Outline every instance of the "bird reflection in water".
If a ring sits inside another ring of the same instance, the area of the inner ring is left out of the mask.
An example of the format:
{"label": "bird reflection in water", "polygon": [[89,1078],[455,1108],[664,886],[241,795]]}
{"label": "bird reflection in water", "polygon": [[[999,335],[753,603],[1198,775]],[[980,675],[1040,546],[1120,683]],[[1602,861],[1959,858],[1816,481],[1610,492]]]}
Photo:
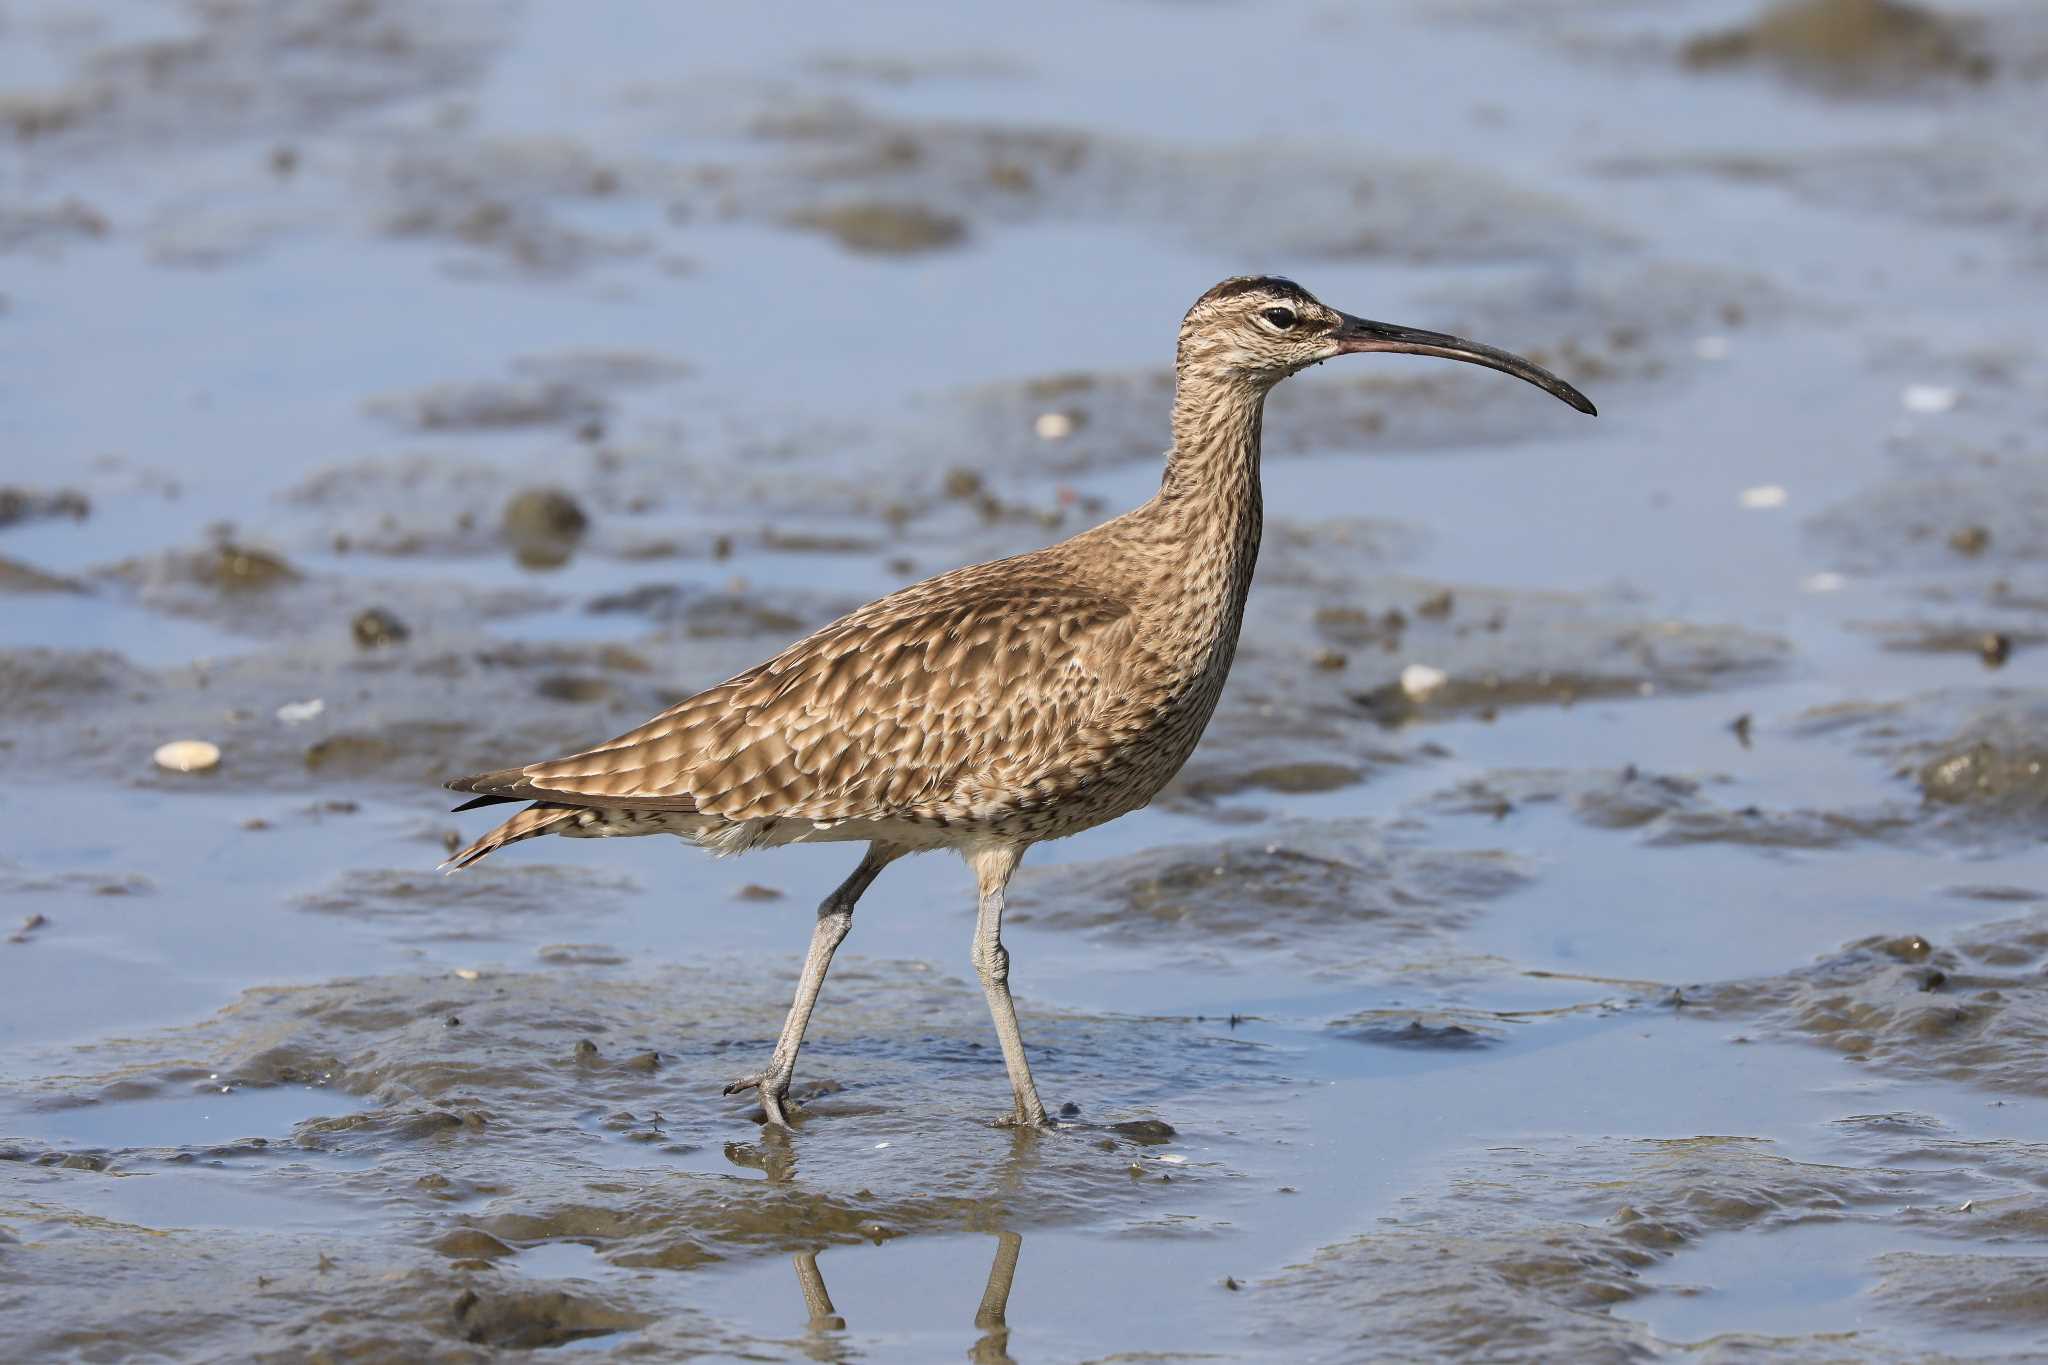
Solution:
{"label": "bird reflection in water", "polygon": [[[967,1353],[974,1365],[1015,1365],[1008,1351],[1007,1305],[1021,1250],[1021,1234],[1010,1230],[999,1230],[995,1255],[973,1321],[981,1334]],[[851,1360],[862,1353],[845,1335],[848,1324],[835,1308],[818,1264],[818,1249],[795,1252],[793,1261],[807,1313],[806,1334],[798,1348],[814,1360],[833,1362]],[[764,1124],[758,1143],[727,1143],[724,1156],[735,1165],[761,1171],[770,1184],[793,1182],[797,1174],[797,1149],[788,1129]],[[996,1165],[997,1179],[986,1199],[988,1213],[997,1219],[1022,1194],[1029,1175],[1040,1167],[1039,1131],[1027,1128],[1011,1130],[1008,1154]]]}
{"label": "bird reflection in water", "polygon": [[[1008,1351],[1009,1329],[1006,1319],[1007,1304],[1021,1251],[1021,1234],[1008,1230],[998,1233],[996,1251],[973,1323],[981,1334],[966,1354],[975,1365],[1015,1365]],[[802,1348],[812,1359],[823,1361],[850,1359],[854,1353],[851,1343],[836,1335],[845,1331],[848,1325],[834,1306],[817,1262],[817,1251],[796,1252],[793,1261],[808,1314],[806,1335]]]}

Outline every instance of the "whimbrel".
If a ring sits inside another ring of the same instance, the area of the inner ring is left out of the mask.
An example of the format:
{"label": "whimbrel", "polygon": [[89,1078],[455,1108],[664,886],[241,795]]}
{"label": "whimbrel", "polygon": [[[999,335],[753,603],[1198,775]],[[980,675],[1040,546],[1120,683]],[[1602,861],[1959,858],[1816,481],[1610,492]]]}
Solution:
{"label": "whimbrel", "polygon": [[960,852],[978,880],[979,909],[971,953],[999,1038],[1015,1102],[1006,1123],[1041,1126],[1048,1120],[1030,1073],[1008,985],[1010,957],[1000,937],[1006,885],[1031,845],[1086,830],[1144,806],[1181,768],[1209,721],[1233,658],[1261,535],[1260,439],[1264,398],[1280,380],[1344,353],[1403,352],[1467,361],[1524,379],[1590,416],[1596,409],[1576,388],[1521,357],[1456,337],[1369,321],[1328,308],[1289,279],[1239,276],[1209,289],[1179,327],[1171,448],[1158,494],[1137,509],[1045,549],[949,572],[895,592],[827,625],[768,660],[673,706],[642,726],[585,752],[451,781],[449,788],[479,795],[458,810],[501,802],[532,803],[452,858],[463,867],[512,842],[549,834],[592,837],[673,833],[720,854],[806,841],[866,842],[859,866],[821,903],[790,1013],[766,1067],[727,1086],[727,1094],[757,1089],[767,1122],[786,1126],[786,1100],[800,1045],[834,953],[848,933],[857,900],[887,865],[908,853],[949,847]]}

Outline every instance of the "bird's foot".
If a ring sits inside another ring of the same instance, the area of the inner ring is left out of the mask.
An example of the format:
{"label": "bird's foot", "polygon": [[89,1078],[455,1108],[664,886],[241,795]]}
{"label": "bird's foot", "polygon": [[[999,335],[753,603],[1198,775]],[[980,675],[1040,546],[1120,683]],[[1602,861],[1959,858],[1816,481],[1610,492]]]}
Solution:
{"label": "bird's foot", "polygon": [[786,1110],[790,1080],[790,1075],[778,1067],[772,1067],[766,1071],[741,1077],[724,1086],[723,1094],[731,1095],[753,1090],[759,1092],[765,1125],[786,1129],[791,1127]]}
{"label": "bird's foot", "polygon": [[1056,1130],[1058,1126],[1047,1114],[1041,1105],[1033,1104],[1027,1106],[1021,1104],[1009,1114],[997,1119],[994,1126],[1005,1128],[1050,1131]]}

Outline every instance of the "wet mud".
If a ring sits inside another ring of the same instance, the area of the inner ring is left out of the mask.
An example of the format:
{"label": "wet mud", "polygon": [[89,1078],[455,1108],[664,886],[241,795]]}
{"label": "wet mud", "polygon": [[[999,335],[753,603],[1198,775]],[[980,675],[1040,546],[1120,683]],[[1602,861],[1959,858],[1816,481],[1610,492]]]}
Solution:
{"label": "wet mud", "polygon": [[[16,6],[0,75],[0,755],[0,1280],[0,1339],[28,1357],[488,1360],[564,1348],[620,1359],[1893,1360],[2037,1358],[2044,1317],[2043,812],[2048,810],[2040,279],[2048,167],[2034,131],[2048,38],[2028,7],[1854,0],[1294,12],[1246,5],[802,16],[798,48],[733,15],[624,4],[607,16],[473,0]],[[1263,555],[1232,679],[1201,747],[1152,808],[1026,862],[1005,933],[1030,1061],[1061,1126],[1041,1135],[996,1127],[1009,1087],[968,956],[975,897],[957,858],[903,859],[864,898],[798,1065],[792,1135],[722,1089],[774,1046],[816,902],[852,862],[841,845],[714,862],[664,839],[531,842],[454,878],[434,869],[490,812],[453,815],[440,780],[600,742],[851,607],[927,573],[1037,547],[1150,497],[1167,434],[1173,318],[1216,277],[1272,268],[1349,310],[1510,346],[1587,388],[1597,424],[1484,371],[1392,356],[1314,369],[1266,409]],[[1188,78],[1221,51],[1285,58],[1217,100]]]}
{"label": "wet mud", "polygon": [[[53,1149],[17,1144],[3,1151],[17,1198],[7,1210],[30,1248],[49,1251],[45,1325],[15,1340],[36,1350],[135,1349],[172,1324],[184,1351],[255,1355],[280,1332],[297,1353],[428,1352],[463,1346],[533,1348],[625,1332],[654,1352],[720,1338],[691,1305],[695,1273],[718,1264],[951,1231],[1088,1224],[1137,1231],[1244,1177],[1228,1160],[1157,1161],[1174,1131],[1150,1119],[1128,1076],[1153,1075],[1156,1096],[1274,1085],[1264,1052],[1186,1023],[1040,1014],[1032,1023],[1069,1130],[1045,1135],[993,1127],[990,1108],[1007,1092],[977,989],[907,962],[851,966],[826,1039],[812,1047],[797,1134],[735,1138],[744,1101],[719,1096],[723,1082],[763,1057],[781,1020],[779,1007],[747,979],[689,967],[610,976],[587,967],[343,980],[312,987],[253,990],[214,1018],[163,1037],[105,1041],[82,1058],[92,1069],[33,1087],[11,1120],[93,1126],[96,1109],[142,1107],[131,1141]],[[181,1233],[154,1244],[114,1211],[152,1184],[217,1189],[224,1200],[295,1200],[330,1212],[321,1225],[239,1230],[204,1252]],[[206,1095],[222,1115],[221,1142],[149,1141],[148,1102]],[[195,1255],[231,1271],[200,1315],[157,1298],[166,1262]],[[138,1291],[88,1329],[75,1319],[90,1267],[81,1239],[127,1263],[112,1282]],[[281,1094],[308,1116],[282,1129],[235,1127],[234,1108]],[[1199,1217],[1176,1235],[1210,1235]]]}

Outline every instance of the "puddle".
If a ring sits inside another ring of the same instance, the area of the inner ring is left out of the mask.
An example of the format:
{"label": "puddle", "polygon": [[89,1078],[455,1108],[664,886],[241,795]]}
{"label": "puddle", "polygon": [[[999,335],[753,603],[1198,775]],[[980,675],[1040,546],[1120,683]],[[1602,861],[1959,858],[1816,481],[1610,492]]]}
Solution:
{"label": "puddle", "polygon": [[144,1099],[93,1102],[20,1111],[0,1119],[11,1137],[67,1147],[102,1148],[120,1147],[159,1148],[224,1145],[247,1139],[284,1140],[299,1122],[355,1108],[353,1099],[322,1086],[292,1085],[258,1088],[216,1085],[209,1078],[192,1080],[190,1088],[211,1092],[185,1096],[165,1095]]}

